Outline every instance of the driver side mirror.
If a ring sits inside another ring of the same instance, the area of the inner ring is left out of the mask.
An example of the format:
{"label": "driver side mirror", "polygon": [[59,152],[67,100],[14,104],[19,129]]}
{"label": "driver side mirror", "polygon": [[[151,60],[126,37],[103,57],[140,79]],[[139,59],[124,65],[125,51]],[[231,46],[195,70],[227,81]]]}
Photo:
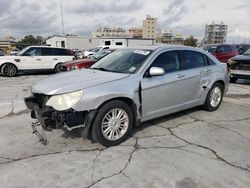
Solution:
{"label": "driver side mirror", "polygon": [[151,67],[149,71],[149,76],[161,76],[165,74],[165,70],[163,68],[159,67]]}

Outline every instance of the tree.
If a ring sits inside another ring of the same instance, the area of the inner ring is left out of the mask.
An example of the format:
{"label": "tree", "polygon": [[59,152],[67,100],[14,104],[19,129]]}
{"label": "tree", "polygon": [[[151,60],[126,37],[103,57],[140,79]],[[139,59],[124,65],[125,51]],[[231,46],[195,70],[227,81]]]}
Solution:
{"label": "tree", "polygon": [[34,45],[42,45],[44,41],[44,38],[42,36],[38,36],[34,37],[33,35],[29,35],[27,36],[26,36],[18,42],[17,42],[16,46],[18,47],[16,48],[22,49],[24,47]]}
{"label": "tree", "polygon": [[184,45],[187,46],[191,46],[196,47],[197,46],[197,42],[198,40],[191,35],[191,36],[186,38],[184,41]]}

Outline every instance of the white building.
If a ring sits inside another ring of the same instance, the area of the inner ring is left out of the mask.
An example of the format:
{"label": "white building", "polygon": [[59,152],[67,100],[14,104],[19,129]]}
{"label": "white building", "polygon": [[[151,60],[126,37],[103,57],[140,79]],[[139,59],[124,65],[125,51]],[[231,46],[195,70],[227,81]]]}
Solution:
{"label": "white building", "polygon": [[126,30],[126,29],[119,27],[113,27],[115,28],[107,27],[98,27],[96,31],[92,32],[92,37],[94,38],[101,37],[105,37],[120,38],[129,37],[129,35]]}
{"label": "white building", "polygon": [[218,24],[215,24],[213,21],[212,24],[207,24],[205,30],[205,35],[204,42],[208,44],[221,44],[226,43],[227,34],[228,26],[222,22]]}
{"label": "white building", "polygon": [[115,48],[123,47],[140,46],[154,45],[156,40],[152,39],[146,39],[126,38],[94,38],[90,37],[70,36],[54,36],[52,37],[51,37],[46,40],[46,44],[53,47],[61,47],[71,49],[86,49],[98,46],[111,46]]}

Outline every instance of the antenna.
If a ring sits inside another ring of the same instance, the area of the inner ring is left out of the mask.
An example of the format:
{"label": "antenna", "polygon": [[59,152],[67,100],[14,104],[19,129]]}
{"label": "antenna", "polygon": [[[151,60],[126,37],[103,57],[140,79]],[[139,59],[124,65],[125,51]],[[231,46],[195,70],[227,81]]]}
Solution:
{"label": "antenna", "polygon": [[65,34],[64,27],[64,21],[63,8],[63,4],[62,0],[60,2],[61,15],[62,29],[62,34]]}

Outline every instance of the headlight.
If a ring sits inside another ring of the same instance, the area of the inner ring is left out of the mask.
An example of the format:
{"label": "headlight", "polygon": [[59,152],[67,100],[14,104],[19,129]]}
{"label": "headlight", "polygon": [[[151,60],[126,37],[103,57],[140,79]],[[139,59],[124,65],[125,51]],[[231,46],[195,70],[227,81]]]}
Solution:
{"label": "headlight", "polygon": [[78,91],[77,91],[70,93],[63,94],[59,95],[55,95],[53,96],[47,101],[46,106],[50,106],[54,108],[56,110],[61,111],[66,110],[70,108],[77,103],[82,96],[84,91],[80,90]]}

